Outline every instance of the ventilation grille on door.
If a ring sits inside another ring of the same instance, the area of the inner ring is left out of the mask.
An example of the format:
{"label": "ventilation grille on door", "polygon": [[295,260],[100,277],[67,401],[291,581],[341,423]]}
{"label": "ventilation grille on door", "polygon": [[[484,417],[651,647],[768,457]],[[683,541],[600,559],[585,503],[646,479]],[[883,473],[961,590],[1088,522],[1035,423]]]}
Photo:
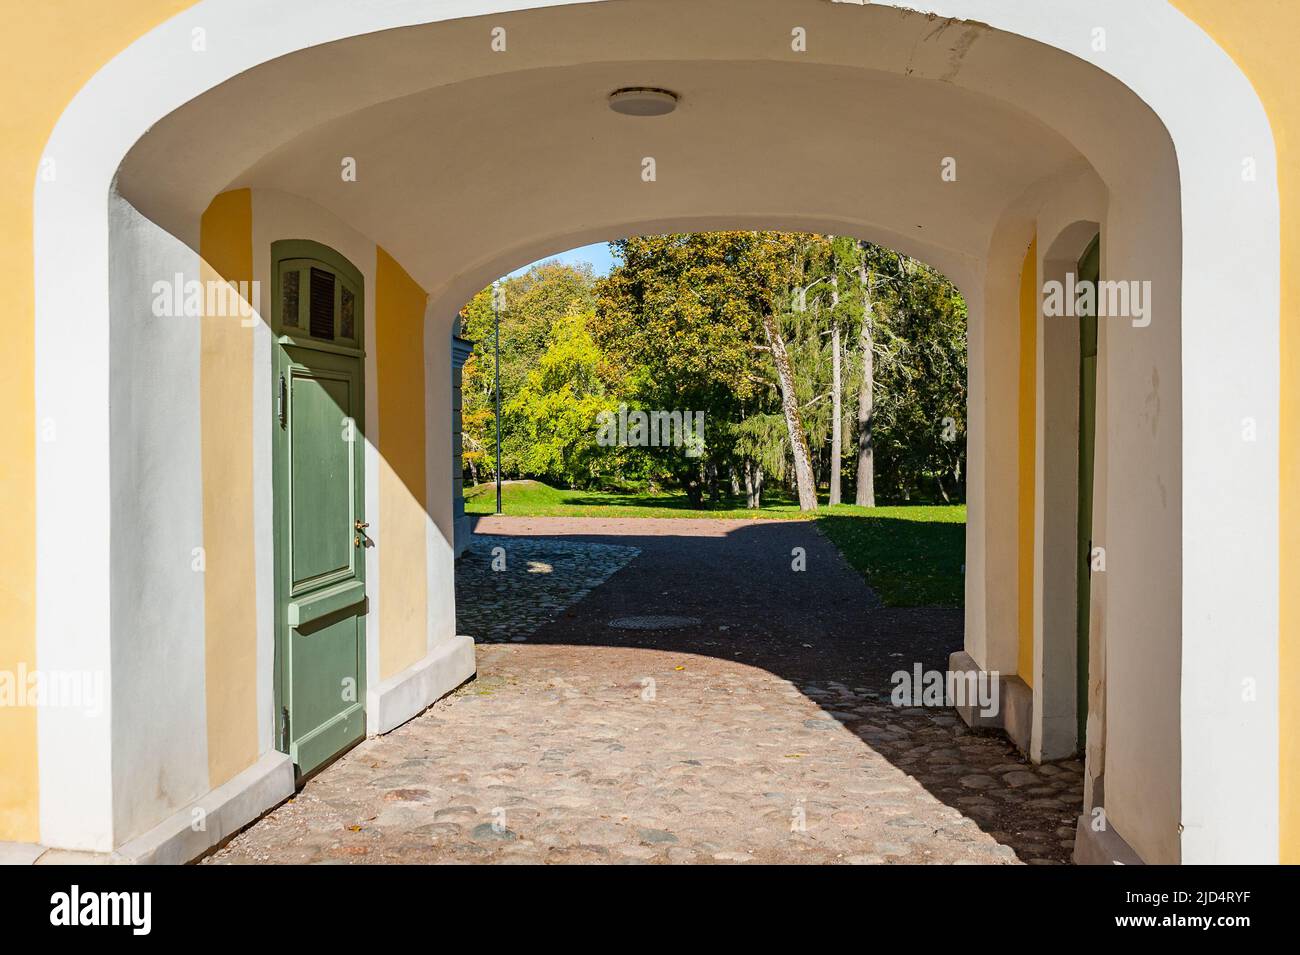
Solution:
{"label": "ventilation grille on door", "polygon": [[288,270],[282,274],[282,324],[287,327],[299,327],[300,277],[300,272],[296,270]]}
{"label": "ventilation grille on door", "polygon": [[333,340],[335,336],[334,325],[334,305],[335,277],[332,273],[312,267],[310,274],[310,333],[312,337]]}

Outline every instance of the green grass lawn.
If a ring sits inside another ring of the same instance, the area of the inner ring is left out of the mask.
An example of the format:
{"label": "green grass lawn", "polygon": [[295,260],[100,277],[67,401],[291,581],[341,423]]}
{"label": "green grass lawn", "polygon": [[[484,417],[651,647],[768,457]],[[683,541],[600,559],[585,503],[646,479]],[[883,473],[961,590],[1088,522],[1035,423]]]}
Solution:
{"label": "green grass lawn", "polygon": [[[822,507],[815,516],[819,526],[888,606],[961,606],[963,597],[962,565],[964,561],[966,506],[895,506],[871,508],[841,505]],[[775,499],[757,511],[733,504],[693,507],[682,493],[635,491],[619,492],[556,489],[532,480],[506,483],[503,488],[503,511],[509,515],[528,516],[806,519],[793,501]],[[467,514],[490,514],[495,512],[495,487],[489,484],[465,490]]]}
{"label": "green grass lawn", "polygon": [[[507,514],[525,516],[718,518],[753,518],[796,519],[802,517],[796,502],[774,500],[756,512],[742,506],[694,507],[683,492],[557,490],[537,481],[517,481],[503,484],[503,511]],[[465,490],[466,512],[470,514],[490,514],[495,512],[495,485],[485,484]]]}
{"label": "green grass lawn", "polygon": [[962,607],[964,596],[963,566],[965,558],[965,505],[947,506],[900,506],[869,508],[841,506],[821,512],[817,519],[820,528],[887,605],[901,607],[924,606]]}

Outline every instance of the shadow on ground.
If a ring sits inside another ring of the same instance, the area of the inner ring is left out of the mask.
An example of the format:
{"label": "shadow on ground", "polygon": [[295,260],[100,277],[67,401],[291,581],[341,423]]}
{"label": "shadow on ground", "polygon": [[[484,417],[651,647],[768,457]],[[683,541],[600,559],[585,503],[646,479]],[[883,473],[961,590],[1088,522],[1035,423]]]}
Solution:
{"label": "shadow on ground", "polygon": [[[885,607],[813,522],[482,517],[475,521],[475,532],[526,541],[579,542],[637,548],[638,553],[603,582],[591,581],[568,607],[554,593],[549,573],[538,573],[537,561],[508,562],[505,571],[491,571],[488,552],[478,547],[458,563],[458,629],[482,641],[487,619],[509,611],[504,605],[483,606],[481,584],[492,584],[520,609],[540,616],[518,622],[515,640],[543,646],[635,648],[705,656],[761,668],[794,686],[832,719],[1025,861],[1068,862],[1073,827],[1082,806],[1081,768],[1075,759],[1037,767],[1026,762],[1002,736],[972,733],[948,708],[903,708],[891,704],[892,676],[899,671],[946,670],[948,655],[963,646],[961,609]],[[689,618],[672,629],[627,630],[610,626],[613,620],[656,616]],[[512,637],[498,636],[486,642],[507,642]]]}

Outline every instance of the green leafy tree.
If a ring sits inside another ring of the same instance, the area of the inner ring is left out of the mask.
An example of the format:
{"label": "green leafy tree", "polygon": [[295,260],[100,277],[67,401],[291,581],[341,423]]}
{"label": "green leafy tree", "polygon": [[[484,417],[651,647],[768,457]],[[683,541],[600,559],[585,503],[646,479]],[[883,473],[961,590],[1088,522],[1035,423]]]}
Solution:
{"label": "green leafy tree", "polygon": [[586,483],[612,462],[603,459],[603,448],[597,444],[597,420],[602,412],[613,412],[617,407],[603,357],[588,329],[589,316],[560,317],[552,325],[547,346],[503,411],[505,418],[518,423],[520,439],[519,466],[522,473],[573,486]]}
{"label": "green leafy tree", "polygon": [[867,250],[867,265],[873,302],[874,391],[870,432],[875,456],[875,480],[886,498],[909,501],[918,498],[964,499],[967,369],[966,343],[967,311],[963,297],[946,278],[921,262],[874,245]]}
{"label": "green leafy tree", "polygon": [[[800,494],[802,506],[813,506],[815,485],[827,486],[834,502],[843,481],[854,480],[858,503],[894,500],[962,498],[965,465],[966,309],[959,293],[939,273],[901,254],[848,237],[764,232],[721,232],[640,237],[613,243],[622,263],[605,279],[595,280],[588,269],[545,263],[506,281],[501,340],[503,471],[507,476],[535,476],[566,484],[665,484],[683,488],[694,503],[721,498],[725,485],[757,508],[767,477]],[[490,290],[483,290],[462,310],[462,333],[478,344],[464,371],[464,461],[472,480],[491,477],[497,424],[492,383],[493,320]],[[633,409],[705,413],[703,454],[694,457],[680,447],[636,448],[599,446],[594,440],[596,416],[625,402]]]}
{"label": "green leafy tree", "polygon": [[[589,266],[570,266],[551,261],[542,263],[503,282],[501,321],[502,458],[503,476],[518,477],[525,473],[525,461],[530,453],[526,431],[519,422],[510,420],[509,401],[524,385],[528,374],[548,346],[553,325],[566,317],[590,314],[594,305],[594,277]],[[496,415],[493,385],[494,357],[494,320],[491,287],[479,291],[462,309],[460,335],[475,342],[474,353],[464,366],[462,382],[462,428],[472,480],[477,479],[479,471],[490,478],[495,464]]]}
{"label": "green leafy tree", "polygon": [[754,414],[770,413],[775,397],[786,416],[796,457],[808,457],[793,382],[774,397],[773,383],[793,376],[780,319],[791,287],[790,269],[796,267],[800,237],[779,233],[719,232],[638,237],[613,244],[623,264],[599,284],[596,336],[615,364],[626,369],[627,392],[644,407],[705,412],[706,448],[703,460],[695,460],[665,448],[659,459],[696,502],[708,488],[716,499],[721,474],[734,472],[737,433],[732,426]]}

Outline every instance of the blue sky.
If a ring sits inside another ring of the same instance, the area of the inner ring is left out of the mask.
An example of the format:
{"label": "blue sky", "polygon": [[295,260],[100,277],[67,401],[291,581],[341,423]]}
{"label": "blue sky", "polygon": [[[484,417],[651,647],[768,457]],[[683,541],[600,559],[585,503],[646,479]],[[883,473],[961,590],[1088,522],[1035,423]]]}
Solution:
{"label": "blue sky", "polygon": [[[614,262],[607,242],[602,242],[573,249],[557,254],[549,255],[538,261],[547,261],[558,260],[565,264],[577,264],[581,262],[587,262],[592,265],[597,276],[604,276],[613,268]],[[518,275],[527,271],[535,263],[531,263],[512,272],[511,276]]]}

